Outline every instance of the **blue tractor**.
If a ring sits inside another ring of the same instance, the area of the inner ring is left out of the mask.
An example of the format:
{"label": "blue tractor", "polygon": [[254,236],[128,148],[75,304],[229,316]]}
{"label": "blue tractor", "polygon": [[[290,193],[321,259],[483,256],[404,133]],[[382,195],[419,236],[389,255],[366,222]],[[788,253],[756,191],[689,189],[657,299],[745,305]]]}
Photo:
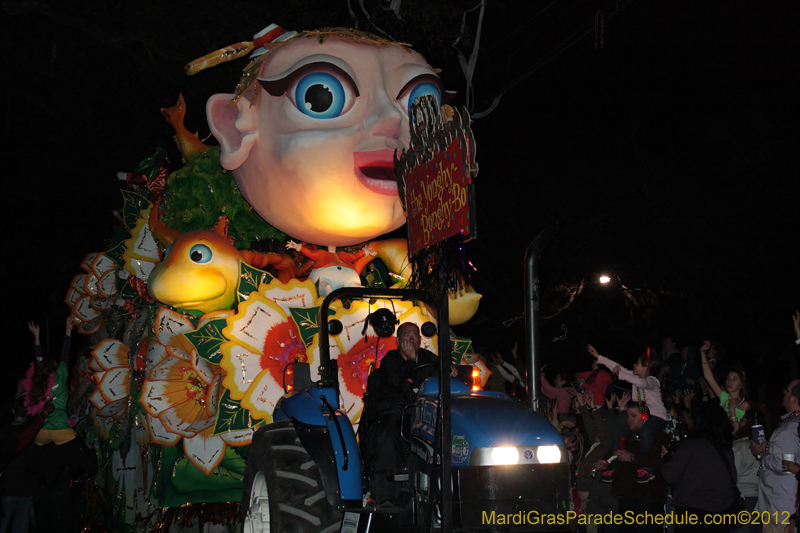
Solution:
{"label": "blue tractor", "polygon": [[[328,307],[336,298],[395,299],[423,300],[419,293],[408,291],[343,288],[330,293],[320,309],[321,380],[312,382],[307,365],[293,364],[294,390],[277,402],[272,423],[256,431],[248,456],[243,503],[244,533],[284,532],[355,533],[394,531],[513,531],[564,530],[570,495],[568,454],[558,430],[532,409],[539,385],[528,371],[529,402],[527,406],[507,394],[475,390],[456,377],[428,377],[420,387],[416,401],[403,411],[403,422],[398,429],[408,448],[408,465],[389,476],[370,480],[366,424],[369,418],[371,388],[380,367],[370,376],[359,438],[339,404],[337,362],[328,356]],[[530,344],[528,368],[535,369],[535,338]],[[528,329],[535,320],[538,308],[534,303],[530,306]],[[448,339],[447,327],[440,315],[440,339]],[[535,285],[526,292],[535,298]]]}

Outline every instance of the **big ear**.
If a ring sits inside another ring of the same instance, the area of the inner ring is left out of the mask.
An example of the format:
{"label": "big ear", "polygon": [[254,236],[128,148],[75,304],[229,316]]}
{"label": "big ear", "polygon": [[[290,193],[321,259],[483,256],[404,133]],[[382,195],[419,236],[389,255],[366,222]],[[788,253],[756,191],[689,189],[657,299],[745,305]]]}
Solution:
{"label": "big ear", "polygon": [[229,94],[215,94],[209,98],[206,108],[207,118],[211,132],[219,142],[221,147],[220,162],[222,167],[228,170],[235,170],[245,162],[258,137],[258,111],[246,98],[242,97],[232,106],[230,104],[235,95]]}

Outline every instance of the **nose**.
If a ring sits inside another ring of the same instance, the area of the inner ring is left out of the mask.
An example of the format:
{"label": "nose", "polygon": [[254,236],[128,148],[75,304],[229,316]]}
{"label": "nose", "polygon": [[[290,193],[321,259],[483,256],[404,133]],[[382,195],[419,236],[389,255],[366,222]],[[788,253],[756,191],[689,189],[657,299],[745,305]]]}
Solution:
{"label": "nose", "polygon": [[390,99],[385,92],[380,91],[375,99],[376,103],[373,107],[372,113],[365,122],[365,129],[371,137],[382,138],[386,148],[395,149],[399,149],[407,147],[408,143],[408,135],[407,118],[394,101]]}

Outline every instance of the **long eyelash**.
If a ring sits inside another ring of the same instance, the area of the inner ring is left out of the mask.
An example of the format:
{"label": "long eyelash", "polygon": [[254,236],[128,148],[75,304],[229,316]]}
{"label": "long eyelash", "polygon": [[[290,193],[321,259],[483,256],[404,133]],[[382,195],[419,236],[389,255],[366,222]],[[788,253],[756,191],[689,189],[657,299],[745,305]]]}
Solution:
{"label": "long eyelash", "polygon": [[264,90],[272,96],[277,97],[285,95],[289,87],[299,78],[308,73],[323,71],[337,74],[349,83],[353,90],[355,97],[360,97],[358,87],[349,74],[339,67],[331,63],[325,62],[314,62],[303,66],[292,72],[283,78],[275,80],[267,80],[259,79],[257,80]]}
{"label": "long eyelash", "polygon": [[443,98],[444,98],[445,94],[444,88],[440,78],[434,75],[428,74],[422,74],[415,77],[408,81],[399,92],[396,98],[399,100],[404,94],[408,90],[415,85],[427,81],[432,83],[437,86]]}

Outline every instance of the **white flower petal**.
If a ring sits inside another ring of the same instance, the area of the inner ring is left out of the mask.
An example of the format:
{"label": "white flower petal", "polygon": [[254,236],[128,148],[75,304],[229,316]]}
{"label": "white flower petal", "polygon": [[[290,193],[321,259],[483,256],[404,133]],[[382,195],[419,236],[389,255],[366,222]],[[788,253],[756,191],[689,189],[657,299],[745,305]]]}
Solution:
{"label": "white flower petal", "polygon": [[75,304],[73,308],[73,311],[80,321],[85,322],[90,322],[95,319],[99,318],[100,312],[95,309],[91,306],[91,297],[87,295],[79,299]]}
{"label": "white flower petal", "polygon": [[184,438],[183,445],[184,451],[187,457],[195,466],[208,475],[219,466],[225,454],[225,442],[218,436],[214,436],[209,432],[208,434],[204,433],[190,438]]}
{"label": "white flower petal", "polygon": [[100,341],[92,351],[93,360],[96,360],[100,367],[106,370],[117,367],[129,368],[129,347],[120,341],[115,339],[107,338]]}
{"label": "white flower petal", "polygon": [[267,299],[259,293],[253,293],[247,301],[240,304],[238,313],[227,318],[227,325],[223,331],[226,337],[237,342],[252,352],[262,353],[268,331],[276,325],[287,321],[286,313],[273,301]]}
{"label": "white flower petal", "polygon": [[250,387],[258,378],[261,373],[266,371],[262,366],[261,360],[262,356],[249,350],[234,342],[227,342],[220,347],[224,357],[221,361],[221,366],[226,373],[223,383],[226,388],[230,390],[232,399],[241,399],[246,392]]}
{"label": "white flower petal", "polygon": [[247,445],[251,444],[253,434],[257,427],[253,427],[248,429],[227,432],[219,434],[219,435],[227,445],[235,447]]}
{"label": "white flower petal", "polygon": [[87,294],[91,295],[95,295],[98,293],[97,286],[98,279],[93,272],[89,272],[86,276],[86,279],[84,283],[84,290]]}
{"label": "white flower petal", "polygon": [[117,367],[105,372],[102,379],[98,385],[98,388],[106,401],[111,402],[127,398],[130,394],[130,370],[126,367]]}
{"label": "white flower petal", "polygon": [[80,266],[84,271],[89,272],[92,264],[96,259],[100,252],[93,252],[86,255],[81,262]]}
{"label": "white flower petal", "polygon": [[100,410],[106,405],[106,401],[103,397],[99,390],[95,390],[89,397],[89,401],[96,409]]}
{"label": "white flower petal", "polygon": [[152,370],[157,365],[167,357],[167,355],[165,346],[152,339],[148,342],[147,357],[147,367],[148,371]]}
{"label": "white flower petal", "polygon": [[115,420],[119,420],[127,409],[128,398],[124,398],[119,400],[109,403],[101,409],[97,413],[99,417],[110,417]]}
{"label": "white flower petal", "polygon": [[192,366],[197,374],[202,379],[204,383],[209,384],[214,380],[215,374],[214,365],[203,359],[195,352],[192,356]]}
{"label": "white flower petal", "polygon": [[167,430],[161,421],[156,417],[152,416],[148,416],[148,431],[150,435],[152,443],[164,446],[173,446],[181,440],[181,436]]}
{"label": "white flower petal", "polygon": [[162,412],[169,407],[166,394],[169,383],[164,381],[152,381],[148,379],[144,382],[140,398],[140,402],[147,412],[155,418]]}
{"label": "white flower petal", "polygon": [[264,419],[268,423],[272,421],[272,415],[276,403],[284,394],[282,384],[277,383],[269,372],[263,372],[255,384],[250,387],[246,395],[241,401],[241,405],[250,410],[252,418],[257,419]]}
{"label": "white flower petal", "polygon": [[158,341],[167,347],[171,344],[172,338],[182,333],[194,331],[195,327],[189,318],[173,310],[161,306],[157,314],[154,325],[154,332]]}
{"label": "white flower petal", "polygon": [[208,397],[206,403],[206,410],[209,417],[215,418],[218,411],[218,407],[221,393],[221,381],[222,377],[220,374],[216,374],[212,382],[209,387]]}
{"label": "white flower petal", "polygon": [[100,278],[105,274],[109,272],[115,272],[116,268],[115,262],[109,257],[103,253],[97,255],[93,262],[91,264],[91,269],[98,278]]}
{"label": "white flower petal", "polygon": [[107,272],[100,277],[97,283],[97,287],[98,293],[104,296],[110,296],[117,293],[116,284],[116,272],[112,270],[112,271]]}
{"label": "white flower petal", "polygon": [[259,286],[259,293],[266,296],[282,308],[286,316],[290,316],[289,307],[312,307],[323,299],[317,297],[316,287],[313,281],[308,280],[301,282],[297,280],[293,280],[285,284],[276,279],[268,284]]}

